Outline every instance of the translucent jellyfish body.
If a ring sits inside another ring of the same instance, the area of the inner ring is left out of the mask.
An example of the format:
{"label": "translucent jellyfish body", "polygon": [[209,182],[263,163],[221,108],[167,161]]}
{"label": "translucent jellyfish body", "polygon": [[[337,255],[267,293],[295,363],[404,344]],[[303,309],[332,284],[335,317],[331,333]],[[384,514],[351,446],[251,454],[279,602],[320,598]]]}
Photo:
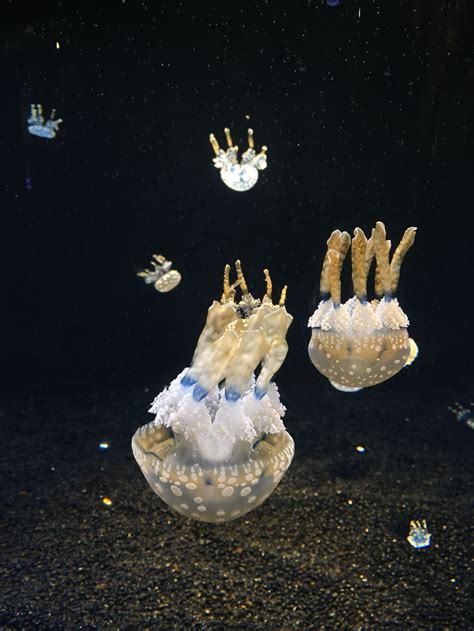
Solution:
{"label": "translucent jellyfish body", "polygon": [[248,149],[242,154],[241,161],[238,160],[238,146],[234,146],[229,128],[225,128],[226,139],[228,147],[226,151],[220,148],[214,134],[210,134],[210,141],[216,156],[213,160],[215,167],[219,169],[222,180],[231,189],[237,191],[246,191],[252,188],[257,182],[259,175],[258,171],[267,168],[267,159],[266,157],[267,147],[263,145],[259,154],[256,154],[254,146],[253,130],[248,128]]}
{"label": "translucent jellyfish body", "polygon": [[172,262],[167,260],[164,256],[155,253],[151,262],[153,269],[146,269],[137,273],[138,276],[144,278],[146,284],[153,284],[156,290],[162,293],[168,292],[175,288],[181,281],[181,274],[176,270],[171,269],[172,267]]}
{"label": "translucent jellyfish body", "polygon": [[59,126],[63,119],[55,119],[56,112],[53,108],[49,119],[45,121],[41,104],[33,105],[30,106],[31,110],[30,116],[28,119],[28,130],[30,134],[43,138],[52,139],[56,136]]}
{"label": "translucent jellyfish body", "polygon": [[[199,339],[190,368],[184,370],[154,401],[150,411],[156,415],[154,421],[137,430],[132,440],[133,453],[152,489],[173,509],[184,516],[202,521],[220,523],[238,518],[257,507],[273,492],[291,463],[294,452],[294,443],[281,421],[286,410],[280,401],[277,385],[270,380],[282,364],[287,353],[286,333],[292,321],[284,306],[286,286],[278,303],[273,305],[271,279],[266,269],[267,292],[261,301],[249,293],[239,262],[236,262],[237,281],[231,285],[229,281],[230,267],[226,266],[224,277],[224,292],[220,302],[214,301],[209,309],[206,323]],[[235,298],[238,287],[243,297],[238,303]],[[261,368],[257,378],[253,375],[261,363]]]}
{"label": "translucent jellyfish body", "polygon": [[[395,297],[399,279],[402,260],[415,239],[416,228],[411,227],[406,230],[390,261],[389,254],[391,243],[387,239],[383,222],[377,222],[369,240],[360,228],[355,228],[353,242],[347,232],[334,231],[327,242],[328,248],[323,265],[320,288],[322,299],[318,307],[309,320],[308,326],[312,328],[312,334],[308,349],[310,358],[317,369],[328,378],[333,386],[345,392],[353,392],[365,387],[376,385],[390,378],[414,359],[412,351],[417,350],[407,331],[409,321]],[[341,273],[343,262],[350,248],[352,256],[352,278],[355,296],[341,304]],[[375,277],[375,300],[367,300],[367,277],[374,257],[376,262]]]}

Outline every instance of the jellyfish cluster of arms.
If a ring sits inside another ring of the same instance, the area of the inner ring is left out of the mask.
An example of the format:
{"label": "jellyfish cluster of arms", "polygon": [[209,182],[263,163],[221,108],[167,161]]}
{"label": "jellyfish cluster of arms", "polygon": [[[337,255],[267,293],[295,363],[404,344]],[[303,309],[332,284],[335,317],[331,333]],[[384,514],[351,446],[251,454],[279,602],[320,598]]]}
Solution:
{"label": "jellyfish cluster of arms", "polygon": [[[222,297],[211,304],[191,362],[154,400],[150,410],[155,416],[153,421],[138,429],[132,439],[133,453],[147,481],[160,498],[181,515],[201,521],[221,523],[241,517],[264,502],[278,485],[293,460],[294,444],[282,421],[285,412],[273,377],[283,364],[288,351],[286,336],[293,319],[285,307],[287,287],[283,287],[277,302],[273,301],[273,284],[268,269],[264,270],[266,288],[262,298],[256,298],[249,292],[240,261],[235,261],[236,279],[231,281],[231,267],[225,265]],[[335,230],[329,238],[322,268],[320,285],[321,301],[307,324],[312,330],[308,351],[313,365],[339,390],[351,392],[379,384],[393,376],[416,358],[417,348],[407,331],[409,322],[396,297],[402,261],[415,240],[416,228],[408,227],[391,257],[391,243],[387,238],[384,224],[378,220],[369,238],[357,227],[351,240],[349,233]],[[173,272],[170,262],[160,255],[154,255],[153,269],[138,273],[160,291],[169,291],[175,284],[165,278]],[[344,261],[351,250],[353,296],[342,302],[341,274]],[[374,297],[369,299],[367,285],[371,264],[375,266]]]}

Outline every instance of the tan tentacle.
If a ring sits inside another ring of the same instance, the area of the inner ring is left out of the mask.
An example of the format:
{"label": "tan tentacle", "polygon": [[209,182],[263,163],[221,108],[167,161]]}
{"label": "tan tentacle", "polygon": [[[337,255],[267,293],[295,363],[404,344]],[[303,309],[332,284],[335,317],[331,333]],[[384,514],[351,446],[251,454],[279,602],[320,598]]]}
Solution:
{"label": "tan tentacle", "polygon": [[323,296],[331,293],[330,268],[330,261],[329,252],[332,250],[338,254],[338,272],[341,273],[342,265],[345,258],[350,247],[351,241],[350,235],[346,232],[342,232],[339,230],[334,230],[331,234],[327,242],[327,250],[322,268],[320,284],[320,291]]}
{"label": "tan tentacle", "polygon": [[389,253],[391,245],[390,241],[386,240],[386,233],[384,224],[382,222],[378,221],[375,228],[372,232],[372,238],[376,261],[375,292],[377,297],[381,297],[385,295],[391,295],[391,279],[389,259]]}
{"label": "tan tentacle", "polygon": [[417,227],[410,227],[405,230],[405,232],[393,255],[390,266],[391,282],[391,293],[395,294],[397,290],[400,276],[401,265],[406,254],[413,244],[415,239]]}
{"label": "tan tentacle", "polygon": [[335,249],[330,249],[328,252],[328,266],[329,288],[330,295],[333,302],[336,306],[340,304],[341,298],[341,289],[340,266],[340,255]]}

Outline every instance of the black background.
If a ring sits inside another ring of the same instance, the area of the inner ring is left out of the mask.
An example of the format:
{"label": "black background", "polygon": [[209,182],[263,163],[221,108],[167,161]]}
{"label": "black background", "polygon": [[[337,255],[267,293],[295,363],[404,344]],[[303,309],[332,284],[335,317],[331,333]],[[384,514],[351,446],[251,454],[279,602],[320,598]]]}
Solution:
{"label": "black background", "polygon": [[[2,8],[2,128],[1,163],[3,235],[3,387],[8,390],[40,388],[67,389],[167,382],[189,362],[209,304],[220,296],[223,264],[241,258],[251,291],[263,292],[263,268],[269,266],[276,289],[288,283],[287,309],[296,317],[288,337],[290,352],[278,380],[287,383],[309,383],[319,378],[307,357],[307,320],[318,300],[317,289],[326,240],[333,229],[371,228],[377,218],[383,220],[394,244],[409,224],[418,226],[417,240],[402,269],[399,297],[421,351],[415,366],[397,377],[401,384],[454,383],[471,376],[472,197],[474,77],[472,11],[466,2],[344,2],[332,9],[323,2],[173,2],[141,3],[128,1],[111,3],[5,3]],[[223,127],[230,126],[237,144],[244,146],[247,126],[253,126],[257,145],[268,144],[269,165],[253,190],[240,194],[225,188],[211,162],[210,130],[223,142]],[[182,284],[168,295],[159,294],[134,275],[147,264],[154,251],[165,254],[182,274]],[[40,140],[26,133],[26,120],[30,102],[41,102],[48,113],[53,106],[65,121],[55,141]],[[350,295],[348,269],[345,296]]]}

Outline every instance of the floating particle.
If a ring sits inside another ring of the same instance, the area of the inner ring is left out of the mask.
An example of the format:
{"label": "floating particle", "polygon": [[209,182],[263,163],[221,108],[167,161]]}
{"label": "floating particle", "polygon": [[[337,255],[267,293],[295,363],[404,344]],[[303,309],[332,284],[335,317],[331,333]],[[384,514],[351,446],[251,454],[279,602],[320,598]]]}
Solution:
{"label": "floating particle", "polygon": [[412,520],[410,523],[410,528],[409,533],[407,537],[408,542],[416,549],[427,547],[430,545],[431,534],[428,532],[426,520],[418,521],[420,520]]}
{"label": "floating particle", "polygon": [[111,506],[112,504],[112,500],[110,498],[106,497],[104,497],[101,502],[107,506]]}
{"label": "floating particle", "polygon": [[110,446],[110,444],[108,442],[104,441],[99,443],[99,447],[101,450],[105,450],[109,448]]}

